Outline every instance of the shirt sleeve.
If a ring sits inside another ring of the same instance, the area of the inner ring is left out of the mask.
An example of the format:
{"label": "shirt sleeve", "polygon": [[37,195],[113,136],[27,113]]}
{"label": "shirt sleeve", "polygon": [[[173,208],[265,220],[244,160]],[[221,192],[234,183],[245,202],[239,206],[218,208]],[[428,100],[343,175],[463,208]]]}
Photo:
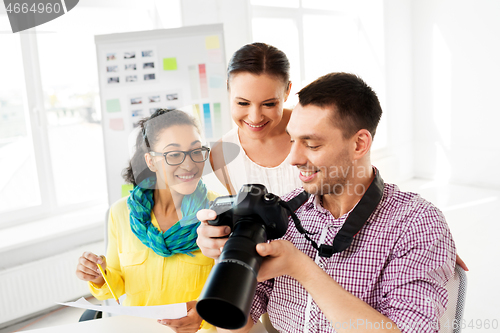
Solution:
{"label": "shirt sleeve", "polygon": [[274,279],[273,279],[258,283],[253,301],[250,312],[250,314],[254,323],[258,321],[262,314],[267,313],[267,306],[274,284]]}
{"label": "shirt sleeve", "polygon": [[448,297],[445,285],[449,279],[453,276],[456,259],[456,252],[455,245],[443,214],[436,207],[433,206],[407,218],[411,219],[409,227],[396,246],[392,256],[384,272],[383,279],[383,294],[377,309],[396,323],[402,332],[439,332],[439,320],[448,302]]}
{"label": "shirt sleeve", "polygon": [[[111,285],[117,297],[119,297],[124,294],[124,282],[118,254],[118,238],[117,221],[115,216],[113,207],[111,207],[108,219],[108,241],[106,259],[106,277]],[[89,281],[89,288],[92,295],[99,300],[103,300],[113,298],[113,297],[106,282],[100,287]]]}

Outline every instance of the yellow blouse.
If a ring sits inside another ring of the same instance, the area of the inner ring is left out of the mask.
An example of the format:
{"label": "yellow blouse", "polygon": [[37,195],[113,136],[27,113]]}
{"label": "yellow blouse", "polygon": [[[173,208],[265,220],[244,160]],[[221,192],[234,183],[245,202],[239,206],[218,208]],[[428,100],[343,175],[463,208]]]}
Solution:
{"label": "yellow blouse", "polygon": [[[199,250],[193,253],[194,257],[184,254],[176,254],[169,257],[162,257],[146,246],[134,235],[130,227],[129,212],[127,205],[127,197],[121,199],[111,206],[108,221],[108,245],[106,257],[107,264],[106,275],[117,297],[126,294],[127,296],[123,304],[129,306],[148,306],[178,303],[196,300],[199,296],[211,269],[214,263],[213,259],[205,257]],[[94,284],[89,282],[90,291],[98,300],[113,298],[106,283],[100,289]],[[213,192],[209,191],[208,200],[213,200],[218,196]],[[160,230],[156,219],[152,213],[152,224]]]}

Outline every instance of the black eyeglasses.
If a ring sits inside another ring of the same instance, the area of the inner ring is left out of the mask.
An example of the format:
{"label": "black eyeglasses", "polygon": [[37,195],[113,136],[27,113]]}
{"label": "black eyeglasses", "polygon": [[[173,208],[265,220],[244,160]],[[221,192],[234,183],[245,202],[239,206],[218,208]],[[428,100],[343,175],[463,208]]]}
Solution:
{"label": "black eyeglasses", "polygon": [[167,164],[172,166],[179,165],[183,163],[187,155],[189,155],[192,161],[196,163],[200,163],[205,161],[208,159],[210,148],[206,147],[202,147],[188,151],[172,151],[164,153],[156,152],[152,152],[154,151],[149,152],[151,156],[164,156],[165,160]]}

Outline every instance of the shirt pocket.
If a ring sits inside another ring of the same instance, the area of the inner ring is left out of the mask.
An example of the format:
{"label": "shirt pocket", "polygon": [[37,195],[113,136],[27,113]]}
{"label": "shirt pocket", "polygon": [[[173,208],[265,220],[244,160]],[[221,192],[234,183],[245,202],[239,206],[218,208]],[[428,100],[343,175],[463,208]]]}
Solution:
{"label": "shirt pocket", "polygon": [[193,257],[183,254],[179,255],[179,270],[180,274],[183,278],[183,287],[185,287],[187,292],[194,292],[198,294],[200,293],[211,270],[214,264],[214,260],[205,256],[198,251],[192,254],[196,255]]}
{"label": "shirt pocket", "polygon": [[146,262],[149,254],[149,250],[144,250],[142,251],[131,252],[125,253],[119,253],[119,257],[122,268],[124,275],[125,290],[126,294],[135,294],[149,290],[149,284],[147,278],[147,266]]}

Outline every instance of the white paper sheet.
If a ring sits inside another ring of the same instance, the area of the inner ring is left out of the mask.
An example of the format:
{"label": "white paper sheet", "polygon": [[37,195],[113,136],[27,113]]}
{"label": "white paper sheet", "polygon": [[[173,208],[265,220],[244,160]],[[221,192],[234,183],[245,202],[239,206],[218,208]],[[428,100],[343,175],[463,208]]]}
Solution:
{"label": "white paper sheet", "polygon": [[74,302],[60,303],[57,304],[74,307],[99,311],[120,315],[125,315],[155,319],[178,319],[187,316],[187,308],[186,303],[180,303],[167,305],[153,306],[122,306],[118,305],[104,306],[92,304],[83,297]]}

